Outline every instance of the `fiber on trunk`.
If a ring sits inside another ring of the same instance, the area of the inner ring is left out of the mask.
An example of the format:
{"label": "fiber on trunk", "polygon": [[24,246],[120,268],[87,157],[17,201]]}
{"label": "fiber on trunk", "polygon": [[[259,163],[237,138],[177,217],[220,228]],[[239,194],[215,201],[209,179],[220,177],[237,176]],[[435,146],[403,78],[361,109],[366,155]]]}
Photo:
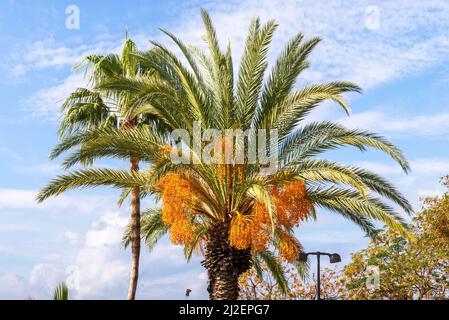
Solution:
{"label": "fiber on trunk", "polygon": [[229,224],[221,223],[211,227],[209,231],[204,253],[205,259],[202,263],[207,270],[209,279],[208,290],[210,299],[217,300],[237,300],[239,293],[239,283],[238,285],[239,276],[250,268],[251,264],[251,252],[249,249],[241,250],[236,249],[230,246],[228,240]]}

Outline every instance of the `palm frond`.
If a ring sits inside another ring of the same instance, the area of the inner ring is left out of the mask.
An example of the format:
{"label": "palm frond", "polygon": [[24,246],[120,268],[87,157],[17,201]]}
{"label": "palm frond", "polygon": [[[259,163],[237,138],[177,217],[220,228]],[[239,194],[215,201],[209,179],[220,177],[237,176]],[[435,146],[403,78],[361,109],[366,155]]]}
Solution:
{"label": "palm frond", "polygon": [[327,188],[309,188],[308,193],[308,197],[316,206],[324,208],[337,213],[351,220],[361,227],[369,236],[375,237],[375,230],[374,225],[369,221],[375,220],[383,223],[392,229],[407,237],[411,236],[409,227],[400,215],[389,206],[383,203],[378,199],[374,197],[361,197],[359,193],[349,189],[333,187]]}
{"label": "palm frond", "polygon": [[368,147],[382,151],[386,153],[399,164],[406,173],[410,170],[408,162],[403,155],[400,149],[386,139],[376,134],[366,131],[355,129],[347,129],[340,125],[329,122],[314,122],[296,130],[287,136],[282,140],[279,153],[281,160],[287,163],[291,161],[298,161],[315,156],[326,151],[339,148],[343,146],[353,146],[358,148],[363,151]]}
{"label": "palm frond", "polygon": [[[141,226],[141,237],[145,242],[147,249],[151,252],[154,248],[157,243],[164,235],[168,233],[169,227],[162,221],[161,209],[152,208],[146,210],[142,213],[140,222]],[[131,241],[131,227],[132,226],[128,225],[122,238],[122,245],[126,248],[128,247]]]}
{"label": "palm frond", "polygon": [[285,272],[284,268],[274,254],[268,251],[265,251],[256,253],[255,259],[262,261],[278,285],[282,294],[287,295],[289,291],[289,286],[288,281],[285,276]]}
{"label": "palm frond", "polygon": [[56,288],[53,295],[53,300],[68,300],[69,292],[69,290],[65,282],[61,282]]}
{"label": "palm frond", "polygon": [[239,74],[236,91],[236,107],[238,120],[243,129],[247,129],[250,125],[258,105],[258,101],[263,83],[263,78],[267,65],[267,53],[272,37],[277,25],[274,21],[270,21],[261,28],[258,18],[251,22],[250,29],[245,46],[245,51],[241,60],[241,64]]}
{"label": "palm frond", "polygon": [[130,172],[126,170],[112,169],[82,169],[66,174],[61,175],[49,182],[49,184],[40,190],[36,198],[39,203],[52,196],[56,196],[70,189],[79,188],[105,186],[112,186],[122,188],[145,187],[147,180],[147,176],[139,172]]}

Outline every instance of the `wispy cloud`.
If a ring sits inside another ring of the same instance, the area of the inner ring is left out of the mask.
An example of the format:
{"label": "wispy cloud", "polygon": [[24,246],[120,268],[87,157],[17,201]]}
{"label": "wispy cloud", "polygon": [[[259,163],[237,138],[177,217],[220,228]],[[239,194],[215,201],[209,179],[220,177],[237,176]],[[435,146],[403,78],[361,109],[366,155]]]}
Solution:
{"label": "wispy cloud", "polygon": [[[202,5],[210,11],[222,45],[231,40],[236,61],[241,54],[250,19],[258,15],[263,20],[276,19],[280,25],[274,37],[269,58],[272,62],[288,39],[298,32],[304,32],[307,37],[321,36],[323,41],[311,56],[312,68],[304,73],[300,80],[305,81],[325,81],[339,79],[354,81],[367,89],[391,80],[422,71],[426,68],[442,62],[449,56],[449,36],[446,31],[449,27],[449,6],[445,1],[433,0],[411,4],[407,0],[395,1],[377,1],[375,5],[379,14],[378,28],[371,28],[367,21],[373,18],[367,8],[373,3],[366,1],[328,1],[324,2],[296,1],[260,1],[252,0],[221,3],[212,1]],[[116,52],[121,43],[121,35],[109,36],[108,41],[88,45],[74,46],[57,42],[53,37],[34,43],[25,55],[25,61],[34,68],[54,68],[67,67],[87,53],[96,52]],[[198,3],[194,1],[184,5],[183,12],[175,22],[161,26],[172,31],[188,43],[203,44],[201,37],[204,31],[199,14]],[[56,109],[54,105],[62,95],[79,82],[71,76],[62,84],[36,93],[30,100],[30,106],[35,110],[35,114],[50,116]],[[146,48],[150,38],[169,42],[156,28],[145,34],[141,33],[133,36],[138,44]]]}
{"label": "wispy cloud", "polygon": [[41,40],[38,40],[30,44],[23,56],[21,67],[24,69],[32,70],[48,68],[58,68],[69,67],[78,62],[87,55],[92,54],[101,53],[109,50],[113,50],[116,42],[108,38],[109,41],[101,41],[89,44],[75,42],[70,44],[62,42],[56,40],[54,36],[50,36]]}
{"label": "wispy cloud", "polygon": [[22,76],[26,73],[26,66],[23,64],[19,64],[21,63],[17,64],[10,69],[9,75],[13,78],[18,78]]}
{"label": "wispy cloud", "polygon": [[60,83],[52,87],[40,90],[23,101],[24,108],[30,112],[33,117],[47,118],[55,121],[59,115],[58,111],[63,101],[67,98],[69,94],[79,87],[86,87],[87,84],[84,78],[84,75],[80,73],[74,73]]}
{"label": "wispy cloud", "polygon": [[[92,298],[115,299],[122,297],[128,283],[129,269],[129,255],[121,247],[121,240],[124,229],[128,222],[128,217],[118,212],[109,211],[105,213],[92,223],[91,227],[86,232],[81,232],[70,230],[64,232],[64,238],[71,246],[71,250],[52,255],[33,265],[28,281],[25,281],[23,289],[40,297],[48,296],[57,283],[64,280],[71,286],[71,296],[75,299],[87,299]],[[205,298],[207,278],[203,269],[199,264],[198,258],[194,258],[190,266],[186,265],[185,259],[181,248],[168,244],[164,239],[150,255],[142,251],[139,290],[139,297],[158,299],[164,298],[177,299],[182,299],[186,288],[193,289],[192,298]],[[10,281],[15,279],[12,275],[6,280]]]}
{"label": "wispy cloud", "polygon": [[30,175],[28,174],[39,175],[54,175],[60,172],[62,167],[58,164],[52,163],[38,163],[36,164],[28,164],[25,166],[19,166],[13,165],[13,170],[18,173],[21,174],[25,174]]}
{"label": "wispy cloud", "polygon": [[399,166],[394,164],[387,164],[379,162],[369,161],[358,161],[353,163],[356,165],[368,169],[390,179],[400,191],[404,193],[406,197],[413,205],[415,210],[419,210],[421,204],[420,201],[422,197],[439,195],[444,192],[444,187],[439,183],[439,179],[449,173],[449,160],[444,158],[419,158],[410,161],[411,172],[407,175],[404,174]]}
{"label": "wispy cloud", "polygon": [[354,114],[349,117],[342,118],[338,121],[349,127],[369,129],[380,132],[384,132],[391,135],[413,137],[419,136],[430,137],[439,137],[446,136],[449,132],[449,128],[446,123],[449,123],[449,112],[444,112],[421,115],[399,115],[393,112],[388,112],[380,110],[373,110]]}
{"label": "wispy cloud", "polygon": [[[324,2],[296,1],[233,1],[219,4],[210,1],[205,7],[209,9],[221,39],[225,41],[231,38],[233,42],[233,49],[240,53],[246,34],[249,21],[252,17],[259,16],[265,21],[274,18],[281,24],[273,41],[272,52],[278,53],[284,43],[296,32],[303,32],[308,36],[321,36],[324,40],[312,56],[312,69],[303,76],[308,80],[346,79],[354,81],[366,88],[415,72],[446,59],[449,51],[449,36],[445,31],[449,25],[446,17],[449,13],[449,6],[446,2],[437,0],[411,4],[407,1],[376,1],[375,6],[379,14],[378,28],[371,28],[367,21],[373,18],[367,8],[374,4],[368,1],[328,1]],[[196,6],[188,14],[188,21],[182,21],[176,30],[179,35],[188,40],[198,39],[202,29],[199,19],[191,19],[199,14]]]}
{"label": "wispy cloud", "polygon": [[89,213],[95,210],[109,208],[115,204],[116,199],[106,196],[102,196],[62,195],[56,199],[52,198],[42,203],[37,203],[36,200],[37,190],[21,189],[4,188],[0,190],[0,210],[28,210],[32,209],[37,210],[41,210],[50,213],[60,213],[65,211],[63,210],[75,210],[80,213]]}
{"label": "wispy cloud", "polygon": [[13,150],[8,147],[2,146],[0,146],[0,158],[3,157],[19,161],[23,161],[24,159],[20,154]]}

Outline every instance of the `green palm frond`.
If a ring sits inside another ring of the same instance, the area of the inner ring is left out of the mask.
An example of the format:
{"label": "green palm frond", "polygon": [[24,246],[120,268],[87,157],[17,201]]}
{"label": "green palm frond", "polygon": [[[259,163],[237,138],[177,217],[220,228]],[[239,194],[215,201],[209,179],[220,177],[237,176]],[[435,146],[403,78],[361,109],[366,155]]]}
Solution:
{"label": "green palm frond", "polygon": [[236,104],[237,118],[243,129],[247,129],[250,125],[258,105],[258,100],[263,83],[263,77],[268,64],[267,59],[268,48],[277,25],[274,21],[270,21],[261,27],[259,19],[254,19],[251,23],[249,33],[245,45],[245,50],[241,60],[241,64],[239,72],[239,76],[236,89]]}
{"label": "green palm frond", "polygon": [[53,300],[68,300],[69,294],[69,290],[65,282],[61,282],[56,288],[53,295]]}
{"label": "green palm frond", "polygon": [[[157,243],[164,235],[168,233],[169,227],[163,222],[161,213],[161,209],[152,208],[142,212],[140,223],[141,223],[141,237],[145,242],[147,249],[151,252]],[[125,249],[129,246],[131,239],[131,228],[129,224],[122,238],[122,243]]]}
{"label": "green palm frond", "polygon": [[285,276],[285,272],[284,268],[275,255],[269,251],[257,252],[253,257],[253,260],[256,262],[255,265],[260,265],[261,261],[264,264],[278,285],[283,295],[287,295],[289,291],[289,286],[288,281]]}
{"label": "green palm frond", "polygon": [[126,170],[112,169],[84,169],[61,175],[49,182],[49,184],[40,190],[36,198],[39,203],[51,196],[56,196],[70,189],[79,188],[103,186],[111,186],[121,188],[129,188],[146,186],[147,177],[144,173],[136,172],[132,173]]}
{"label": "green palm frond", "polygon": [[300,33],[291,39],[281,53],[264,87],[261,99],[261,106],[256,115],[254,125],[256,127],[269,127],[273,117],[276,113],[276,109],[290,93],[295,83],[298,76],[301,72],[309,67],[307,59],[314,47],[320,42],[320,38],[313,38],[303,42],[304,35]]}
{"label": "green palm frond", "polygon": [[289,135],[285,137],[280,146],[280,157],[283,162],[297,161],[315,156],[326,151],[342,147],[346,145],[356,147],[363,151],[368,147],[382,151],[391,156],[402,168],[407,173],[410,169],[408,162],[403,155],[399,148],[384,138],[376,134],[366,131],[355,129],[347,129],[340,125],[328,122],[314,122],[296,130]]}
{"label": "green palm frond", "polygon": [[385,223],[390,228],[397,231],[406,237],[410,237],[409,227],[398,213],[389,206],[383,203],[378,199],[374,197],[362,197],[359,193],[349,189],[333,187],[327,188],[309,188],[308,192],[308,196],[315,205],[340,214],[344,217],[350,219],[358,225],[371,237],[375,237],[375,229],[373,225],[370,221],[375,220]]}
{"label": "green palm frond", "polygon": [[207,230],[206,226],[200,224],[199,226],[198,224],[194,234],[193,241],[189,244],[184,247],[184,255],[187,262],[190,262],[192,256],[195,251],[201,251],[201,240],[206,236]]}

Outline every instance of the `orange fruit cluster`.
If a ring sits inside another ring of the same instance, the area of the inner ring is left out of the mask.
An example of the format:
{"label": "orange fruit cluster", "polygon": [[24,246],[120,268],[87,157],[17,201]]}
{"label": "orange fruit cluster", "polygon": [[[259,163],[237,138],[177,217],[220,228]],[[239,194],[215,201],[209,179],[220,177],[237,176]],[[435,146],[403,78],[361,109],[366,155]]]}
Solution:
{"label": "orange fruit cluster", "polygon": [[251,245],[251,231],[253,222],[251,217],[242,214],[238,212],[234,214],[234,215],[231,221],[231,225],[230,226],[228,240],[229,238],[230,245],[238,249],[248,249]]}
{"label": "orange fruit cluster", "polygon": [[170,239],[173,244],[186,245],[190,244],[192,242],[194,235],[194,226],[190,220],[185,217],[176,220],[170,227]]}
{"label": "orange fruit cluster", "polygon": [[[170,228],[170,241],[175,244],[186,245],[190,244],[193,239],[195,231],[195,225],[192,219],[192,208],[197,197],[188,180],[175,173],[168,173],[157,182],[156,187],[161,193],[163,205],[162,212],[162,219]],[[274,207],[274,218],[277,227],[281,232],[281,237],[279,249],[282,256],[289,261],[297,257],[299,248],[296,240],[290,232],[291,228],[297,225],[307,217],[312,208],[311,204],[307,197],[304,182],[300,181],[293,181],[272,190],[271,194]],[[250,214],[243,214],[237,211],[232,217],[228,236],[229,244],[238,249],[251,249],[258,252],[266,250],[271,236],[271,220],[267,209],[263,203],[256,201],[253,206]],[[237,172],[243,169],[237,168]]]}
{"label": "orange fruit cluster", "polygon": [[[298,256],[298,246],[294,236],[284,230],[290,230],[302,221],[306,219],[312,208],[310,201],[306,198],[306,192],[304,182],[300,181],[294,181],[284,185],[282,188],[275,188],[272,192],[272,197],[274,205],[274,217],[278,227],[282,232],[280,244],[280,249],[281,255],[288,260]],[[264,204],[258,201],[254,204],[251,215],[244,215],[237,213],[232,217],[229,234],[229,238],[230,245],[238,249],[245,249],[250,248],[255,251],[263,251],[267,248],[270,237],[271,222],[268,211]]]}
{"label": "orange fruit cluster", "polygon": [[163,204],[162,213],[162,218],[165,224],[170,225],[170,239],[175,244],[181,244],[185,245],[190,243],[193,238],[195,228],[190,219],[190,214],[192,203],[194,200],[194,193],[188,181],[175,173],[168,173],[159,180],[156,185],[156,188],[162,192],[162,200]]}
{"label": "orange fruit cluster", "polygon": [[276,188],[272,191],[272,196],[276,210],[276,218],[278,223],[284,226],[288,229],[298,226],[300,222],[306,219],[311,210],[311,206],[310,202],[306,197],[305,185],[303,181],[294,181],[284,185],[282,189]]}
{"label": "orange fruit cluster", "polygon": [[298,258],[300,246],[294,236],[290,233],[285,232],[281,232],[280,236],[279,251],[280,255],[289,262],[293,262]]}
{"label": "orange fruit cluster", "polygon": [[268,224],[264,224],[256,218],[256,215],[244,215],[237,212],[232,218],[228,236],[229,244],[234,247],[238,249],[246,249],[250,248],[253,250],[258,252],[266,250],[267,244],[269,240],[269,233],[267,228]]}

